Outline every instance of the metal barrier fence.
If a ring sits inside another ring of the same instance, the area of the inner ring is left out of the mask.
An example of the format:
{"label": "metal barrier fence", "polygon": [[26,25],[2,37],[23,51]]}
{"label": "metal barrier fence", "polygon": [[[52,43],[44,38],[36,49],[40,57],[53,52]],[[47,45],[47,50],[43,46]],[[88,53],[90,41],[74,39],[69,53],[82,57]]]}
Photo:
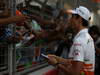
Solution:
{"label": "metal barrier fence", "polygon": [[0,42],[0,72],[5,72],[3,71],[8,70],[8,45],[6,44],[1,44]]}
{"label": "metal barrier fence", "polygon": [[37,67],[34,65],[37,65],[41,63],[46,62],[45,58],[42,56],[41,57],[42,52],[43,54],[54,53],[54,50],[50,50],[49,51],[48,46],[36,46],[32,45],[28,47],[21,47],[16,49],[17,58],[16,56],[17,60],[16,63],[17,61],[17,69],[18,73],[20,71],[22,71],[31,67]]}
{"label": "metal barrier fence", "polygon": [[[17,74],[17,72],[21,72],[32,67],[33,68],[35,68],[39,66],[39,64],[43,63],[44,62],[45,64],[46,61],[44,57],[40,55],[42,54],[40,53],[46,54],[50,53],[54,53],[54,50],[51,50],[47,47],[49,46],[34,46],[34,44],[30,45],[32,46],[26,47],[22,46],[20,47],[16,47],[16,57],[13,56],[13,47],[11,50],[11,46],[10,48],[7,44],[0,44],[0,75],[9,74],[9,75],[13,74]],[[15,60],[17,61],[14,61],[14,59],[15,57],[16,59]],[[14,67],[15,69],[17,71],[14,71]],[[16,62],[16,64],[13,63]],[[13,73],[14,72],[16,73]]]}
{"label": "metal barrier fence", "polygon": [[[26,69],[33,67],[34,68],[38,66],[38,64],[42,63],[40,62],[44,62],[46,61],[41,55],[41,53],[47,54],[49,53],[53,53],[54,51],[53,49],[49,49],[48,46],[42,46],[42,42],[41,45],[37,46],[36,47],[33,43],[31,46],[27,47],[24,46],[16,47],[12,44],[4,43],[5,42],[1,43],[0,44],[0,75],[8,74],[9,75],[18,75],[17,72],[21,72]],[[16,5],[16,0],[8,0],[4,1],[9,5],[6,5],[7,10],[9,8],[11,8],[12,15],[15,15]],[[15,32],[15,27],[9,27],[14,30],[12,31]]]}

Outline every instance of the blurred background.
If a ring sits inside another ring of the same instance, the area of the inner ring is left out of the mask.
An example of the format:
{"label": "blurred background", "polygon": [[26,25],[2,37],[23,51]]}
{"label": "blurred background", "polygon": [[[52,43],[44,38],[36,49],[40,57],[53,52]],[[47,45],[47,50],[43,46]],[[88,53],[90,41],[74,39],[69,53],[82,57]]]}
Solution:
{"label": "blurred background", "polygon": [[[2,39],[0,34],[0,75],[42,75],[47,71],[53,69],[53,67],[48,64],[45,58],[41,56],[42,52],[44,54],[54,54],[57,50],[59,48],[59,44],[62,43],[62,39],[61,38],[56,40],[51,41],[53,42],[48,42],[52,39],[47,37],[50,37],[55,35],[57,34],[48,35],[49,31],[51,33],[53,30],[55,26],[53,25],[47,25],[45,26],[43,22],[42,24],[42,20],[40,20],[38,22],[37,18],[41,19],[42,18],[43,20],[50,21],[50,23],[55,22],[55,21],[61,13],[61,10],[64,10],[73,9],[81,5],[86,7],[90,10],[92,15],[91,18],[89,26],[90,27],[94,25],[98,27],[100,30],[100,0],[0,0],[0,19],[4,18],[4,16],[2,16],[2,12],[5,11],[10,11],[10,15],[13,16],[23,14],[28,16],[31,17],[27,22],[15,23],[11,23],[13,24],[6,25],[0,29],[0,33],[4,32],[6,36],[7,33],[7,37],[9,33],[9,37],[6,38],[5,35]],[[66,39],[66,37],[71,40],[71,30],[69,30],[67,29],[65,37]],[[61,56],[65,58],[67,58],[67,57],[64,53],[66,52],[64,52],[66,48],[69,49],[69,44],[67,43],[67,47],[64,48],[64,51],[63,51]],[[63,17],[64,21],[68,16],[67,14],[62,14],[64,15]],[[10,39],[14,34],[16,38],[15,40]],[[44,34],[40,34],[43,32],[48,32]],[[39,38],[40,35],[42,35],[42,38]],[[35,31],[33,32],[29,31],[31,30]],[[62,20],[62,17],[59,19]],[[20,35],[20,40],[18,40],[19,38]],[[68,42],[70,40],[66,41]],[[66,22],[65,25],[67,22],[66,20]],[[41,21],[41,23],[39,22]],[[48,24],[47,22],[46,24]],[[62,36],[62,33],[61,34]],[[22,38],[24,39],[21,39]]]}

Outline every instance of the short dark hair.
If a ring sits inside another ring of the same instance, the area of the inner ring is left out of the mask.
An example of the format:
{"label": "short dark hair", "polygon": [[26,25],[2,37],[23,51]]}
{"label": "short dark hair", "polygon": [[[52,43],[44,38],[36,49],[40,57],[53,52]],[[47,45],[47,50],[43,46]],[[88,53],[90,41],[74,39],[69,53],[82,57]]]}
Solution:
{"label": "short dark hair", "polygon": [[[83,18],[82,19],[82,25],[86,27],[89,25],[89,22]],[[76,16],[76,18],[79,18],[81,16],[77,14],[72,14],[72,16]]]}

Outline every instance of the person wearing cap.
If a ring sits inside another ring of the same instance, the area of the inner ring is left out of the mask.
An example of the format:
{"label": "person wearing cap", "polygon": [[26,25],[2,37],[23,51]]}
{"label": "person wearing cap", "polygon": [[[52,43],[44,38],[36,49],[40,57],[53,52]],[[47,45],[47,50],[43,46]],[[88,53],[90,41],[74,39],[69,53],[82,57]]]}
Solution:
{"label": "person wearing cap", "polygon": [[[91,14],[89,10],[85,7],[84,6],[80,6],[74,10],[71,10],[70,12],[72,16],[71,17],[69,21],[70,26],[71,26],[76,33],[74,39],[73,38],[73,43],[70,49],[69,55],[69,59],[65,59],[54,55],[49,54],[48,57],[49,57],[48,62],[53,65],[57,65],[55,66],[57,67],[59,71],[59,75],[90,75],[94,75],[95,56],[95,52],[94,43],[92,38],[88,32],[87,26],[88,28],[88,22],[90,18]],[[63,71],[63,74],[62,73]]]}

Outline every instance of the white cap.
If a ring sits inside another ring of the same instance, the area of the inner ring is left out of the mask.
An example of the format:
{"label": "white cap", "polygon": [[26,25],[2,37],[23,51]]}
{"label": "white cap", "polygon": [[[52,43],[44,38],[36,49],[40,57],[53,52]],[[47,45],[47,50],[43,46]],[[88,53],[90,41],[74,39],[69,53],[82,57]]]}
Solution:
{"label": "white cap", "polygon": [[91,15],[90,11],[85,7],[81,6],[78,7],[80,8],[76,8],[76,9],[71,11],[72,14],[77,14],[81,16],[83,18],[88,21]]}

